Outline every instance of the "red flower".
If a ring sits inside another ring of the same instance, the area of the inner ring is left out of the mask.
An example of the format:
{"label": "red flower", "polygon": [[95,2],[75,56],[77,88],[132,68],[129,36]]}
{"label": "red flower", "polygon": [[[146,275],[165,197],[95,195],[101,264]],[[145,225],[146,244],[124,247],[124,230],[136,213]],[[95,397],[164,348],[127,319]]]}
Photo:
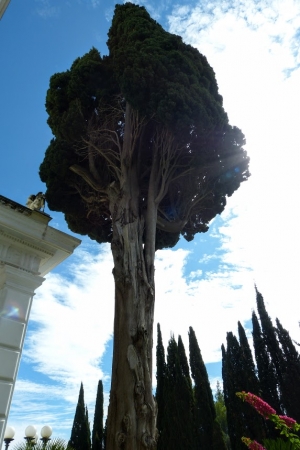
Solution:
{"label": "red flower", "polygon": [[284,421],[286,425],[290,428],[294,427],[293,426],[296,422],[297,421],[292,418],[288,417],[289,416],[278,415],[279,418]]}
{"label": "red flower", "polygon": [[266,450],[265,447],[264,447],[256,441],[252,441],[248,447],[251,450]]}
{"label": "red flower", "polygon": [[252,405],[258,412],[260,414],[265,418],[268,419],[270,415],[275,414],[276,414],[276,411],[269,404],[264,401],[259,397],[251,393],[246,393],[244,396],[245,401]]}

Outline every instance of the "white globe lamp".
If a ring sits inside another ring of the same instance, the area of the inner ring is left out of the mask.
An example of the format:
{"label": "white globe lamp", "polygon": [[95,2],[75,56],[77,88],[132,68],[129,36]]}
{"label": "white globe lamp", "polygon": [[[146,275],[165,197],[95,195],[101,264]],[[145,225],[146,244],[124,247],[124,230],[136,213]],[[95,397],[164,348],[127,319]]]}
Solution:
{"label": "white globe lamp", "polygon": [[41,439],[44,445],[50,440],[50,436],[52,435],[52,428],[50,426],[46,425],[44,426],[43,426],[40,433],[41,435]]}
{"label": "white globe lamp", "polygon": [[9,426],[7,426],[5,431],[4,438],[5,446],[5,450],[7,450],[10,443],[10,442],[14,440],[15,430],[13,427]]}

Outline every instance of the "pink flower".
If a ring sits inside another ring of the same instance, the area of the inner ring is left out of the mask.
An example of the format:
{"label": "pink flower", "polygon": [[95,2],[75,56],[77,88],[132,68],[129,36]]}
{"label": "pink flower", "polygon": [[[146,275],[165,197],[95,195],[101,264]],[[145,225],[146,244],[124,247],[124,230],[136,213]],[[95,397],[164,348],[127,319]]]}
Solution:
{"label": "pink flower", "polygon": [[259,397],[251,393],[246,393],[244,396],[244,400],[254,407],[258,412],[260,414],[265,418],[268,419],[270,415],[275,414],[276,414],[276,411],[269,404],[264,401]]}
{"label": "pink flower", "polygon": [[250,438],[242,437],[242,440],[247,446],[250,450],[266,450],[265,447],[264,447],[256,441],[252,441]]}
{"label": "pink flower", "polygon": [[248,447],[251,450],[266,450],[265,447],[264,447],[256,441],[252,441]]}
{"label": "pink flower", "polygon": [[248,448],[250,448],[250,450],[266,450],[265,447],[264,447],[257,442],[256,441],[252,441]]}
{"label": "pink flower", "polygon": [[290,428],[294,427],[293,426],[296,422],[297,421],[292,418],[288,417],[289,416],[278,415],[279,418],[284,421],[286,425]]}

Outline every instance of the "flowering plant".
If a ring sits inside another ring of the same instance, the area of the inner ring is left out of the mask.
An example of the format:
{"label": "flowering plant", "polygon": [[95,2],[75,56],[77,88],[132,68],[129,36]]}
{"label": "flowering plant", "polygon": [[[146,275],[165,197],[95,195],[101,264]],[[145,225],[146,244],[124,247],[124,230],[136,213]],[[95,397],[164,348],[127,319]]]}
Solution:
{"label": "flowering plant", "polygon": [[271,421],[275,424],[275,428],[280,431],[280,435],[284,436],[287,440],[279,439],[281,438],[275,440],[269,439],[264,440],[265,447],[257,442],[246,437],[242,437],[242,440],[247,446],[251,450],[300,450],[300,437],[296,434],[294,434],[300,430],[300,425],[292,418],[282,415],[277,415],[275,410],[267,403],[257,396],[249,392],[242,391],[235,394],[244,401],[248,403],[256,409],[256,411],[266,419]]}

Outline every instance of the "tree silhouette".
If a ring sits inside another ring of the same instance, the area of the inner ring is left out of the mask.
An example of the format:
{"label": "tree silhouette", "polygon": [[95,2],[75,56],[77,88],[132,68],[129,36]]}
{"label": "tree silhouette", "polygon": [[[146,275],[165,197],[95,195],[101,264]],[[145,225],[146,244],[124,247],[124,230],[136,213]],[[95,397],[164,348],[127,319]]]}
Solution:
{"label": "tree silhouette", "polygon": [[78,402],[76,408],[73,424],[71,432],[71,436],[69,441],[68,446],[75,450],[90,450],[91,446],[90,429],[88,420],[87,409],[84,402],[84,390],[82,382],[81,384],[79,394]]}
{"label": "tree silhouette", "polygon": [[180,37],[167,32],[149,16],[145,8],[129,3],[116,6],[108,38],[109,55],[102,57],[95,48],[82,57],[76,59],[68,71],[52,75],[46,101],[48,123],[54,135],[40,168],[40,177],[47,184],[46,198],[50,209],[63,212],[69,227],[74,232],[87,235],[98,242],[110,242],[114,260],[115,298],[114,343],[111,390],[107,424],[107,449],[112,450],[117,443],[130,450],[156,445],[156,407],[152,394],[152,356],[155,289],[154,284],[154,258],[156,249],[175,246],[181,234],[189,242],[196,233],[207,231],[209,222],[224,210],[227,197],[232,195],[249,176],[248,167],[249,160],[243,147],[245,141],[242,132],[229,124],[227,115],[223,108],[214,72],[203,55],[192,47],[183,43]]}
{"label": "tree silhouette", "polygon": [[95,407],[94,419],[92,435],[92,450],[103,450],[103,404],[104,400],[103,395],[103,385],[102,380],[99,380],[98,384],[96,400]]}

